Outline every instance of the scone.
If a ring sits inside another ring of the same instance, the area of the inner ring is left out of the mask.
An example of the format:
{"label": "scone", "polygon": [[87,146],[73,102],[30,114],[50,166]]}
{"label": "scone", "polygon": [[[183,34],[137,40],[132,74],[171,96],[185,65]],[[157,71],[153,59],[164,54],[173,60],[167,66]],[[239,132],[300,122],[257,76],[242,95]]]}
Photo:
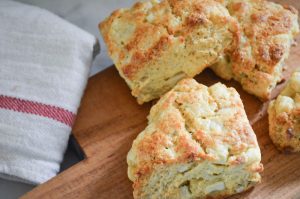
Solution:
{"label": "scone", "polygon": [[139,103],[146,102],[159,97],[170,89],[180,80],[186,77],[192,77],[199,73],[205,68],[215,63],[225,50],[230,50],[237,42],[237,22],[229,14],[226,8],[220,3],[210,0],[167,0],[157,1],[154,0],[146,2],[139,2],[129,9],[121,9],[117,10],[109,17],[99,25],[101,33],[108,48],[108,52],[120,74],[126,81]]}
{"label": "scone", "polygon": [[242,87],[248,92],[255,95],[263,100],[269,99],[271,91],[282,78],[282,73],[284,66],[284,62],[287,58],[289,54],[290,48],[294,41],[294,38],[299,31],[298,22],[298,14],[296,9],[290,6],[282,6],[278,4],[262,0],[217,0],[225,5],[228,9],[230,14],[237,19],[240,25],[240,36],[237,48],[233,51],[228,51],[226,55],[219,58],[219,62],[211,67],[216,74],[225,79],[234,79],[241,83]]}
{"label": "scone", "polygon": [[285,88],[277,98],[270,103],[268,111],[269,115],[269,134],[273,142],[277,147],[280,150],[288,152],[300,152],[300,72],[295,72],[292,76]]}
{"label": "scone", "polygon": [[172,199],[203,198],[220,198],[245,191],[259,182],[261,178],[259,173],[263,170],[260,151],[255,134],[250,125],[244,110],[242,102],[236,90],[219,83],[209,87],[199,84],[194,79],[183,79],[173,89],[163,96],[151,110],[148,119],[148,125],[144,131],[139,134],[127,156],[129,179],[133,181],[134,199]]}

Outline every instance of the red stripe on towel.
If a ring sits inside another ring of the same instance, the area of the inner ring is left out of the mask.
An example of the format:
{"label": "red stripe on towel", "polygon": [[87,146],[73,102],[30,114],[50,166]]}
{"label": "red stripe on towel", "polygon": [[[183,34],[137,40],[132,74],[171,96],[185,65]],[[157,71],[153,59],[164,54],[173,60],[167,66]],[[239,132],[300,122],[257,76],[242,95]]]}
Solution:
{"label": "red stripe on towel", "polygon": [[13,110],[13,111],[26,113],[40,116],[49,118],[60,122],[72,127],[72,125],[76,115],[70,111],[67,110],[62,108],[37,102],[26,100],[8,96],[0,95],[0,108],[4,109]]}

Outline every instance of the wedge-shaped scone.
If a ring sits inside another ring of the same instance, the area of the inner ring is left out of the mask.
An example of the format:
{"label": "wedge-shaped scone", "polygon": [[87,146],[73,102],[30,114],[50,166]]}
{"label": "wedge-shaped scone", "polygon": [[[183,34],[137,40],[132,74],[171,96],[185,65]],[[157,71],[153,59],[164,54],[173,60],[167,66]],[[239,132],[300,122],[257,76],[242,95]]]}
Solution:
{"label": "wedge-shaped scone", "polygon": [[273,142],[277,147],[280,150],[288,152],[300,152],[300,72],[295,72],[292,76],[285,88],[277,98],[270,103],[268,111],[269,115],[269,134]]}
{"label": "wedge-shaped scone", "polygon": [[183,79],[173,89],[163,96],[151,110],[148,119],[148,125],[144,131],[139,134],[127,156],[129,179],[134,182],[134,198],[153,199],[177,199],[218,197],[223,197],[244,191],[255,185],[261,178],[259,174],[262,170],[260,150],[254,133],[248,121],[239,95],[234,88],[228,88],[220,83],[207,87],[198,83],[192,79]]}
{"label": "wedge-shaped scone", "polygon": [[125,79],[127,83],[132,90],[132,94],[137,98],[139,103],[146,102],[159,97],[174,86],[179,80],[185,77],[192,77],[199,73],[206,67],[216,62],[223,52],[232,48],[237,40],[237,23],[229,14],[226,8],[216,1],[208,0],[162,0],[161,2],[157,1],[140,2],[135,4],[131,9],[121,9],[116,11],[99,26],[110,55],[121,76]]}
{"label": "wedge-shaped scone", "polygon": [[213,65],[212,69],[221,77],[228,80],[232,78],[240,82],[244,89],[248,92],[255,95],[263,100],[268,99],[272,90],[282,78],[282,73],[284,66],[284,62],[289,54],[290,48],[294,41],[294,38],[299,31],[298,22],[298,14],[295,8],[288,6],[284,7],[278,4],[262,0],[217,0],[224,3],[231,15],[237,19],[240,25],[240,37],[237,48],[233,51],[229,52],[225,56],[221,56],[218,64]]}

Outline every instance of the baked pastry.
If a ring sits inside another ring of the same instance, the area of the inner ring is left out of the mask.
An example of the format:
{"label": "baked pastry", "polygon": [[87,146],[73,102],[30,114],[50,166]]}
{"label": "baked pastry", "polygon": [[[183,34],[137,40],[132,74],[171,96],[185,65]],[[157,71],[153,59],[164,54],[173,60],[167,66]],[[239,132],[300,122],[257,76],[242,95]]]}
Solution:
{"label": "baked pastry", "polygon": [[134,198],[165,199],[205,198],[209,197],[216,198],[227,196],[244,191],[255,185],[261,178],[259,173],[263,170],[260,151],[255,134],[250,125],[244,110],[242,102],[236,90],[219,83],[209,87],[199,84],[194,79],[183,79],[173,89],[163,96],[151,110],[148,119],[148,127],[137,136],[127,157],[129,179],[133,181]]}
{"label": "baked pastry", "polygon": [[300,152],[300,72],[295,72],[287,84],[285,88],[277,98],[270,103],[268,111],[269,115],[269,134],[273,142],[279,150],[290,152]]}
{"label": "baked pastry", "polygon": [[298,23],[298,14],[296,9],[290,6],[284,6],[263,0],[217,0],[224,4],[228,9],[230,14],[238,20],[241,29],[238,46],[235,50],[227,52],[224,56],[220,56],[219,62],[211,67],[217,75],[227,80],[234,79],[241,83],[242,87],[248,92],[255,95],[263,100],[269,99],[271,92],[278,82],[282,81],[282,73],[284,66],[284,62],[287,58],[289,54],[290,48],[294,41],[294,37],[298,34],[299,30]]}
{"label": "baked pastry", "polygon": [[226,8],[220,3],[210,0],[167,0],[157,1],[154,0],[146,2],[139,2],[129,9],[120,9],[115,11],[104,21],[98,25],[108,48],[108,52],[120,74],[126,81],[139,103],[146,102],[159,97],[170,89],[181,79],[188,77],[192,77],[199,73],[205,68],[215,63],[225,50],[231,49],[237,41],[238,26],[236,21],[230,16]]}

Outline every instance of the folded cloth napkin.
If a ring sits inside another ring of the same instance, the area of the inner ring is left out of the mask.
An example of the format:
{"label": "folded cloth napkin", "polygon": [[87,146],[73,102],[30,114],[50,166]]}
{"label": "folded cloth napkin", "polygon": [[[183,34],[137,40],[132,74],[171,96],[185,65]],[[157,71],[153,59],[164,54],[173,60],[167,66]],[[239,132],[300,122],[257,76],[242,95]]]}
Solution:
{"label": "folded cloth napkin", "polygon": [[0,7],[0,173],[0,177],[34,184],[43,183],[57,174],[66,148],[71,129],[84,89],[86,85],[93,56],[93,49],[97,42],[95,37],[45,10],[35,7],[11,1],[0,0]]}

